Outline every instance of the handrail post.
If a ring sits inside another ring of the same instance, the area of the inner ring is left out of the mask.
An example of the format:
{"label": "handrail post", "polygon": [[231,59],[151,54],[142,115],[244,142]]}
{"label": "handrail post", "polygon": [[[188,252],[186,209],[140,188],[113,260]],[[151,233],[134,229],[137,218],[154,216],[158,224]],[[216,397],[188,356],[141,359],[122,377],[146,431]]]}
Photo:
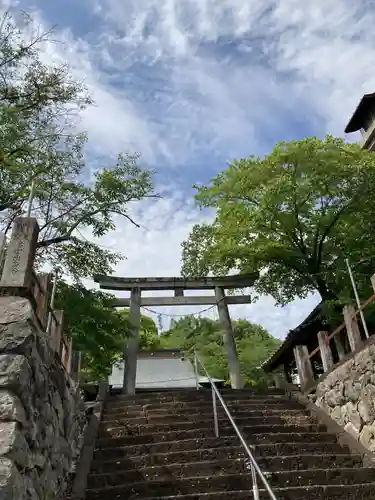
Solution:
{"label": "handrail post", "polygon": [[259,500],[259,491],[257,482],[257,478],[255,469],[252,462],[251,463],[251,472],[253,484],[253,496],[254,500]]}
{"label": "handrail post", "polygon": [[47,334],[51,332],[50,331],[52,324],[52,312],[54,308],[56,292],[57,288],[57,271],[54,272],[54,277],[51,295],[50,300],[48,317],[46,330]]}
{"label": "handrail post", "polygon": [[324,331],[319,331],[318,334],[318,341],[320,349],[321,356],[324,372],[326,372],[330,370],[333,366],[333,361],[332,352],[329,343],[329,336],[328,332]]}
{"label": "handrail post", "polygon": [[296,345],[293,350],[296,362],[297,369],[300,380],[300,383],[302,391],[306,390],[313,384],[314,380],[314,375],[310,358],[307,346],[303,345]]}
{"label": "handrail post", "polygon": [[198,362],[197,355],[198,354],[194,353],[194,368],[196,383],[196,390],[199,391],[199,384],[198,367]]}
{"label": "handrail post", "polygon": [[218,418],[217,407],[216,396],[214,388],[212,386],[212,393],[213,409],[214,423],[215,435],[218,439],[219,435],[219,431]]}
{"label": "handrail post", "polygon": [[[223,408],[225,412],[248,456],[249,457],[251,466],[259,477],[261,481],[269,495],[271,500],[277,500],[267,480],[258,465],[250,449],[255,447],[252,445],[249,447],[242,435],[235,422],[222,396],[215,385],[212,379],[199,356],[198,355],[197,351],[195,351],[196,358],[200,366],[201,366],[209,381],[213,392],[216,396]],[[253,483],[253,492],[255,500],[259,500],[259,496],[258,485],[255,483]],[[216,397],[214,403],[214,416],[217,411],[215,413],[216,403]]]}
{"label": "handrail post", "polygon": [[355,312],[355,308],[351,305],[346,305],[343,310],[344,320],[346,325],[347,335],[349,341],[350,347],[352,352],[361,347],[363,341],[362,340]]}

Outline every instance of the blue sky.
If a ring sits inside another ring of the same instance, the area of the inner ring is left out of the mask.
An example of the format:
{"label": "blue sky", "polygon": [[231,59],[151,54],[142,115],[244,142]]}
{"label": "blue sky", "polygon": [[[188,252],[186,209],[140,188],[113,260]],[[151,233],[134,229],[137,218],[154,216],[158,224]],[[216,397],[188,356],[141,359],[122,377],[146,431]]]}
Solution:
{"label": "blue sky", "polygon": [[[323,0],[307,3],[296,0],[66,0],[60,3],[47,0],[20,0],[17,6],[33,13],[36,24],[46,29],[56,24],[54,38],[60,41],[43,47],[45,61],[68,63],[75,77],[84,81],[97,103],[82,116],[82,126],[88,133],[88,173],[110,162],[119,151],[140,152],[145,165],[156,169],[158,189],[165,195],[160,202],[134,207],[134,214],[143,227],[138,230],[119,220],[116,233],[106,236],[101,242],[105,247],[123,251],[128,257],[115,271],[122,275],[178,275],[180,267],[180,244],[187,236],[193,224],[205,220],[209,216],[199,212],[192,203],[192,184],[206,182],[235,157],[267,153],[277,141],[329,134],[342,135],[347,121],[363,93],[375,91],[374,53],[375,31],[375,13],[367,1]],[[294,303],[283,309],[274,308],[272,299],[264,297],[254,305],[233,308],[233,314],[261,323],[275,335],[282,337],[302,320],[316,302],[316,297]],[[9,0],[0,2],[5,7]]]}

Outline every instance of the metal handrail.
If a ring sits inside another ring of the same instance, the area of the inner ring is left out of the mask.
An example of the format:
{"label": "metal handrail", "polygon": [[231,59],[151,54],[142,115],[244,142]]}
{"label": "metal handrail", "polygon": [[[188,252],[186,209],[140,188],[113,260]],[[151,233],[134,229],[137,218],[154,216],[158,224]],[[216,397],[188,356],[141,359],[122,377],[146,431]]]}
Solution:
{"label": "metal handrail", "polygon": [[270,486],[267,480],[260,469],[251,451],[249,446],[246,442],[236,424],[225,402],[206,369],[203,362],[196,351],[195,354],[195,367],[197,377],[198,375],[197,369],[199,364],[202,367],[211,385],[212,391],[214,421],[215,433],[216,437],[219,437],[219,430],[217,409],[216,402],[216,397],[217,397],[234,429],[250,460],[251,471],[253,482],[253,496],[254,500],[259,500],[259,491],[256,473],[260,478],[260,479],[270,496],[271,500],[277,500],[277,499]]}

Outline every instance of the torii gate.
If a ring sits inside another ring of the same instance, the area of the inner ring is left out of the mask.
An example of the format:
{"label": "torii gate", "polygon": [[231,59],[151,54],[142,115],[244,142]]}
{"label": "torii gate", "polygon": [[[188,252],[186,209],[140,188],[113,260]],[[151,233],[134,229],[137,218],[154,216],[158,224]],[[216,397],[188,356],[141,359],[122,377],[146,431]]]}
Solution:
{"label": "torii gate", "polygon": [[[130,307],[129,316],[133,329],[133,334],[124,347],[124,369],[123,392],[130,395],[135,395],[137,360],[140,331],[140,306],[148,306],[217,305],[220,320],[223,333],[223,341],[228,361],[230,379],[232,388],[241,389],[244,383],[241,374],[229,311],[228,304],[241,304],[250,303],[252,298],[248,295],[230,296],[225,296],[225,290],[250,287],[258,277],[258,273],[253,274],[218,277],[198,277],[194,278],[172,277],[144,277],[135,278],[115,277],[103,275],[94,275],[94,281],[99,284],[101,289],[112,290],[130,291],[130,298],[115,299],[113,307]],[[174,290],[174,297],[142,297],[142,291],[154,291],[156,290]],[[184,290],[210,290],[214,290],[214,296],[184,296]]]}

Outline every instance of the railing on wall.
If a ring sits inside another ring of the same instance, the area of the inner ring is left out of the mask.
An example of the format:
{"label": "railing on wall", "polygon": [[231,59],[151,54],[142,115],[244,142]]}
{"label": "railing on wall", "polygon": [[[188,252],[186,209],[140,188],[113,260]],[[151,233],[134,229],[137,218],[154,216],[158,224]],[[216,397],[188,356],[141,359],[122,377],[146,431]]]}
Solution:
{"label": "railing on wall", "polygon": [[21,296],[28,299],[32,307],[35,325],[48,335],[51,347],[73,379],[78,381],[81,356],[72,350],[72,342],[64,332],[64,311],[54,309],[54,298],[56,290],[57,276],[52,279],[52,274],[48,273],[35,274],[34,264],[38,241],[39,228],[35,218],[17,218],[14,223],[11,236],[7,244],[5,256],[0,274],[0,296]]}
{"label": "railing on wall", "polygon": [[[367,338],[365,327],[363,334],[358,321],[358,317],[375,299],[375,275],[372,275],[371,281],[374,292],[358,309],[351,305],[344,306],[343,313],[344,321],[332,332],[322,331],[318,332],[318,347],[309,353],[307,345],[298,345],[294,347],[294,354],[301,386],[301,390],[308,391],[314,388],[316,384],[316,379],[313,368],[313,361],[319,354],[324,373],[332,370],[336,364],[340,363],[353,352],[360,350]],[[333,353],[335,349],[339,360],[335,364]]]}

